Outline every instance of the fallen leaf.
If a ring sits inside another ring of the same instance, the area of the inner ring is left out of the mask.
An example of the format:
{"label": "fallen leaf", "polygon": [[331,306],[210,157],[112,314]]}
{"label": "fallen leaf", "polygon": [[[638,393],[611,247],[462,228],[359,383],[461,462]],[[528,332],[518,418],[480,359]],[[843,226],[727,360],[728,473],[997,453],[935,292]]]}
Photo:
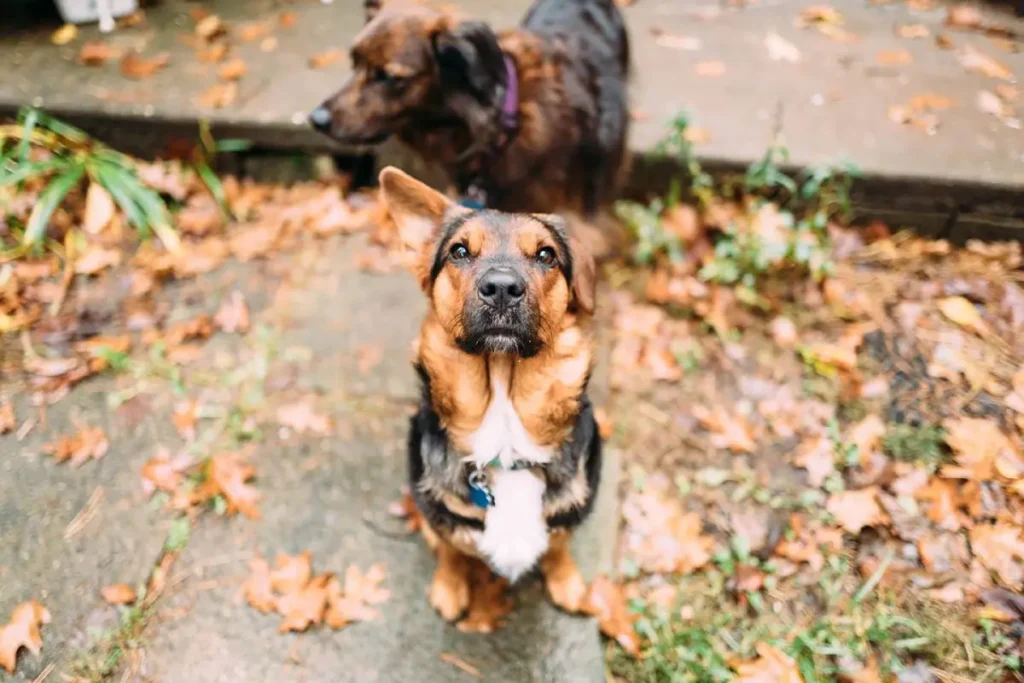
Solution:
{"label": "fallen leaf", "polygon": [[269,613],[277,610],[277,597],[273,594],[271,576],[269,565],[264,559],[257,557],[250,560],[250,575],[242,585],[242,593],[247,603],[262,613]]}
{"label": "fallen leaf", "polygon": [[271,25],[269,21],[256,21],[244,24],[238,28],[237,33],[238,38],[243,42],[249,42],[260,39],[269,33],[271,29]]}
{"label": "fallen leaf", "polygon": [[137,594],[134,588],[126,584],[115,584],[106,586],[101,589],[101,595],[106,602],[111,605],[127,605],[135,602],[137,598]]}
{"label": "fallen leaf", "polygon": [[796,63],[800,61],[801,55],[799,49],[792,43],[783,38],[775,32],[772,32],[767,34],[764,42],[770,58],[775,61],[784,61],[792,63]]}
{"label": "fallen leaf", "polygon": [[822,436],[816,438],[809,443],[805,443],[800,451],[794,459],[794,464],[807,470],[809,484],[816,488],[820,488],[828,477],[836,471],[835,464],[835,448],[831,439]]}
{"label": "fallen leaf", "polygon": [[755,646],[759,658],[750,662],[741,662],[736,666],[737,678],[737,683],[805,683],[794,660],[780,650],[759,641]]}
{"label": "fallen leaf", "polygon": [[350,623],[377,619],[381,615],[374,606],[382,603],[390,598],[390,591],[379,587],[385,577],[386,571],[383,564],[374,565],[365,574],[354,563],[346,569],[344,591],[337,579],[328,586],[328,606],[326,614],[326,623],[335,629],[344,627]]}
{"label": "fallen leaf", "polygon": [[93,428],[85,427],[73,435],[61,437],[55,441],[43,446],[44,452],[51,454],[58,463],[68,461],[72,467],[77,467],[91,459],[99,459],[103,457],[109,448],[109,442],[103,430],[99,427]]}
{"label": "fallen leaf", "polygon": [[902,24],[904,25],[897,25],[896,32],[899,37],[909,39],[916,39],[925,38],[930,35],[930,30],[925,24]]}
{"label": "fallen leaf", "polygon": [[238,84],[234,81],[227,81],[229,82],[219,83],[214,85],[202,92],[196,99],[197,103],[203,107],[215,109],[229,107],[236,101],[238,94]]}
{"label": "fallen leaf", "polygon": [[976,102],[980,111],[994,116],[1006,123],[1013,125],[1014,117],[1014,109],[1010,104],[998,95],[990,91],[985,90],[978,93]]}
{"label": "fallen leaf", "polygon": [[988,570],[992,571],[1003,585],[1015,590],[1020,590],[1024,581],[1024,566],[1021,562],[1024,557],[1024,543],[1021,539],[1021,529],[1005,522],[998,522],[994,524],[979,524],[969,531],[969,536],[972,553]]}
{"label": "fallen leaf", "polygon": [[[1015,472],[1014,462],[1019,460],[1010,441],[995,422],[982,418],[972,418],[962,417],[943,421],[943,427],[946,431],[946,442],[954,452],[957,465],[944,467],[941,472],[943,477],[984,481],[993,479],[1002,462],[1008,469],[1008,474]],[[1016,471],[1016,476],[1006,477],[1013,479],[1020,478],[1020,473]]]}
{"label": "fallen leaf", "polygon": [[13,431],[17,425],[16,420],[13,403],[9,401],[4,401],[0,403],[0,435]]}
{"label": "fallen leaf", "polygon": [[158,490],[172,494],[176,493],[184,482],[185,478],[184,472],[191,463],[191,458],[186,455],[172,457],[169,451],[161,447],[154,456],[144,464],[141,472],[143,491],[150,495]]}
{"label": "fallen leaf", "polygon": [[604,635],[615,640],[625,651],[635,657],[639,656],[640,641],[634,627],[639,615],[631,613],[621,586],[605,576],[598,576],[591,584],[586,602],[585,611],[598,619],[599,628]]}
{"label": "fallen leaf", "polygon": [[694,64],[694,71],[698,76],[716,77],[724,75],[726,70],[725,64],[717,60],[706,60]]}
{"label": "fallen leaf", "polygon": [[221,494],[225,501],[228,514],[239,512],[253,519],[258,519],[260,515],[257,505],[261,497],[260,492],[246,482],[254,477],[255,471],[253,467],[243,462],[238,454],[228,453],[218,453],[209,459],[204,469],[205,479],[202,485],[197,489],[196,494],[200,500],[209,500]]}
{"label": "fallen leaf", "polygon": [[238,290],[233,290],[223,302],[214,317],[214,322],[218,328],[227,333],[244,333],[248,331],[250,326],[249,310],[243,294]]}
{"label": "fallen leaf", "polygon": [[679,501],[673,497],[651,491],[629,495],[623,503],[623,515],[626,525],[625,549],[641,569],[650,572],[690,573],[711,561],[711,549],[714,543],[713,538],[702,533],[703,524],[700,516],[694,512],[684,512]]}
{"label": "fallen leaf", "polygon": [[90,182],[87,192],[82,227],[85,232],[94,235],[99,234],[109,225],[115,214],[115,204],[109,192],[97,182]]}
{"label": "fallen leaf", "polygon": [[936,45],[939,49],[946,50],[952,50],[955,46],[955,45],[951,38],[945,34],[941,33],[936,35],[935,40]]}
{"label": "fallen leaf", "polygon": [[166,67],[170,62],[170,53],[166,52],[160,53],[147,59],[142,57],[138,52],[130,52],[120,61],[120,70],[123,75],[128,78],[138,80],[145,79],[151,77],[156,73]]}
{"label": "fallen leaf", "polygon": [[350,564],[346,569],[344,580],[344,591],[346,598],[359,601],[368,605],[379,605],[389,600],[392,593],[381,585],[386,580],[386,565],[377,562],[364,572],[355,564]]}
{"label": "fallen leaf", "polygon": [[781,346],[785,348],[795,348],[799,341],[796,327],[792,320],[783,316],[779,316],[772,320],[770,328],[774,341]]}
{"label": "fallen leaf", "polygon": [[278,19],[281,26],[287,28],[292,26],[296,23],[297,19],[297,15],[293,12],[289,11],[285,11],[280,14]]}
{"label": "fallen leaf", "polygon": [[800,12],[795,22],[798,27],[803,27],[814,24],[821,23],[840,25],[844,23],[844,19],[841,13],[831,5],[827,4],[815,4],[803,7]]}
{"label": "fallen leaf", "polygon": [[693,144],[704,144],[710,142],[711,138],[710,132],[705,128],[700,126],[688,125],[682,135],[684,140]]}
{"label": "fallen leaf", "polygon": [[300,555],[290,556],[280,552],[275,559],[275,568],[270,575],[271,586],[276,591],[283,594],[296,592],[308,584],[312,575],[311,552],[307,550]]}
{"label": "fallen leaf", "polygon": [[35,599],[16,606],[12,612],[10,622],[0,629],[0,664],[8,673],[13,675],[16,665],[18,651],[23,647],[27,649],[34,655],[39,656],[42,647],[41,626],[50,623],[51,619],[50,612]]}
{"label": "fallen leaf", "polygon": [[982,74],[989,77],[1014,82],[1014,74],[1007,66],[969,45],[965,45],[957,54],[959,61],[966,70]]}
{"label": "fallen leaf", "polygon": [[278,45],[278,40],[275,36],[270,36],[260,41],[259,49],[263,52],[271,52],[277,49]]}
{"label": "fallen leaf", "polygon": [[328,598],[327,585],[333,578],[329,573],[309,580],[308,584],[297,590],[285,593],[278,598],[276,608],[284,617],[278,629],[280,633],[305,631],[310,625],[319,624],[323,620]]}
{"label": "fallen leaf", "polygon": [[87,247],[83,253],[74,260],[74,268],[76,273],[82,275],[94,275],[108,268],[114,267],[120,264],[122,259],[122,252],[115,248],[109,248],[94,244]]}
{"label": "fallen leaf", "polygon": [[857,534],[866,526],[874,526],[886,523],[887,517],[878,503],[877,496],[878,490],[873,486],[858,490],[838,492],[830,496],[826,507],[828,511],[848,533]]}
{"label": "fallen leaf", "polygon": [[227,55],[229,47],[226,42],[218,41],[204,47],[197,52],[197,58],[204,63],[215,63],[219,62]]}
{"label": "fallen leaf", "polygon": [[751,426],[741,415],[728,413],[724,408],[710,409],[701,405],[694,405],[693,414],[698,420],[712,435],[712,444],[720,448],[728,448],[735,452],[753,452],[756,448],[756,444]]}
{"label": "fallen leaf", "polygon": [[856,446],[858,462],[862,464],[867,462],[868,457],[880,443],[886,431],[885,424],[878,415],[869,415],[862,420],[852,428],[847,438],[848,442]]}
{"label": "fallen leaf", "polygon": [[122,54],[121,50],[113,47],[107,43],[100,41],[87,41],[82,44],[77,57],[79,63],[86,66],[100,66],[111,60],[120,58]]}
{"label": "fallen leaf", "polygon": [[954,296],[940,299],[937,303],[939,310],[946,318],[965,329],[985,338],[990,332],[989,326],[985,323],[975,305],[965,298],[960,296]]}
{"label": "fallen leaf", "polygon": [[293,403],[281,406],[277,412],[277,418],[280,425],[290,428],[299,433],[311,432],[315,434],[324,435],[330,432],[330,423],[327,417],[315,412],[312,399],[305,399]]}
{"label": "fallen leaf", "polygon": [[957,28],[970,29],[975,29],[980,27],[982,23],[982,16],[980,10],[972,4],[960,3],[951,6],[947,8],[947,15],[945,19],[946,25]]}
{"label": "fallen leaf", "polygon": [[940,528],[950,531],[956,531],[964,527],[964,517],[960,512],[962,501],[957,482],[932,478],[927,485],[918,489],[914,495],[916,499],[930,504],[925,511],[926,517],[932,521]]}
{"label": "fallen leaf", "polygon": [[52,44],[57,45],[65,45],[75,40],[78,34],[78,28],[73,24],[68,23],[63,25],[52,33],[50,39]]}
{"label": "fallen leaf", "polygon": [[996,92],[1000,98],[1009,103],[1017,102],[1020,98],[1020,92],[1017,87],[1009,84],[1001,83],[995,86]]}
{"label": "fallen leaf", "polygon": [[893,66],[906,65],[913,62],[913,57],[907,50],[881,50],[876,55],[876,61],[883,66]]}
{"label": "fallen leaf", "polygon": [[217,72],[219,78],[226,81],[231,81],[239,79],[246,75],[247,71],[246,62],[242,59],[237,57],[226,62],[220,66]]}
{"label": "fallen leaf", "polygon": [[334,65],[343,59],[345,55],[340,49],[330,49],[329,50],[319,53],[310,58],[308,63],[310,68],[317,69],[325,68]]}
{"label": "fallen leaf", "polygon": [[224,23],[218,15],[211,14],[198,21],[195,27],[195,34],[206,41],[225,33],[227,29]]}

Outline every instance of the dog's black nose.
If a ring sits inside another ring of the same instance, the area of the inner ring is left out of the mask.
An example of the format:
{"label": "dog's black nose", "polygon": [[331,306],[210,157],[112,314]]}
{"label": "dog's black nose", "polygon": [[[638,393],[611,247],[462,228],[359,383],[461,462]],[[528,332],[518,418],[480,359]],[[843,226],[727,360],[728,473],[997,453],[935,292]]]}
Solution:
{"label": "dog's black nose", "polygon": [[329,130],[332,120],[331,112],[326,108],[321,106],[311,112],[309,116],[309,121],[313,128],[322,132],[326,132]]}
{"label": "dog's black nose", "polygon": [[526,282],[520,275],[512,271],[495,269],[489,271],[483,275],[478,284],[478,292],[482,300],[491,306],[504,307],[518,302],[523,298],[526,288]]}

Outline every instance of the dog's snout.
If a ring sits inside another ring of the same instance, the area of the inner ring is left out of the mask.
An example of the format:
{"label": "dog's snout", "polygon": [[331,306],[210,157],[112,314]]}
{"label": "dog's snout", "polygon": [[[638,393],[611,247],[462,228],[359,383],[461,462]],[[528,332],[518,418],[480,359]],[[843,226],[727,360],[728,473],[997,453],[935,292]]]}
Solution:
{"label": "dog's snout", "polygon": [[526,282],[520,275],[512,271],[495,269],[489,271],[482,276],[478,284],[478,292],[482,300],[491,306],[504,307],[518,302],[524,297],[526,289]]}
{"label": "dog's snout", "polygon": [[309,121],[313,128],[322,132],[327,132],[330,128],[332,120],[331,112],[326,107],[320,106],[312,111],[309,116]]}

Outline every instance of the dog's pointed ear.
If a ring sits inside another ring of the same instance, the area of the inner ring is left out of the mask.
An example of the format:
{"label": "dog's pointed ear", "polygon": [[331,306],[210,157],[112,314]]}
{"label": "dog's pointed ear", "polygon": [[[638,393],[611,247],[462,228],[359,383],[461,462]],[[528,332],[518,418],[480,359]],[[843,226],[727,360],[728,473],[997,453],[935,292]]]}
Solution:
{"label": "dog's pointed ear", "polygon": [[494,88],[505,83],[506,71],[503,54],[493,31],[484,21],[462,21],[434,35],[434,47],[442,78],[455,85],[470,90],[479,101],[486,101],[492,96]]}
{"label": "dog's pointed ear", "polygon": [[364,0],[364,10],[365,22],[369,23],[380,11],[385,0]]}
{"label": "dog's pointed ear", "polygon": [[595,308],[597,276],[595,259],[589,247],[576,235],[569,235],[568,242],[573,264],[572,273],[572,280],[570,284],[573,304],[576,309],[587,314],[592,314]]}
{"label": "dog's pointed ear", "polygon": [[426,289],[429,278],[431,250],[445,214],[454,204],[443,194],[394,167],[388,166],[379,173],[380,197],[385,209],[395,224],[406,259],[406,265],[419,279],[422,287]]}

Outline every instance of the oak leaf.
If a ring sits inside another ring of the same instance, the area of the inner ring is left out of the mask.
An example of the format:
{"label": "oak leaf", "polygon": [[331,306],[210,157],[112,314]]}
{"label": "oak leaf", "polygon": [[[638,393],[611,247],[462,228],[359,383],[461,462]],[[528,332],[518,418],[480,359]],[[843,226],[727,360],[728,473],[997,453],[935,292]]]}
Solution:
{"label": "oak leaf", "polygon": [[283,594],[297,591],[307,585],[312,575],[311,552],[307,551],[299,555],[291,556],[280,552],[275,559],[275,568],[270,575],[271,584],[274,590]]}
{"label": "oak leaf", "polygon": [[311,432],[315,434],[326,435],[330,430],[330,423],[327,417],[315,412],[311,397],[299,401],[281,406],[277,412],[277,420],[283,426],[288,427],[299,433]]}
{"label": "oak leaf", "polygon": [[598,576],[590,586],[585,607],[586,612],[597,617],[600,630],[606,636],[613,639],[628,653],[635,657],[639,655],[640,641],[634,627],[639,615],[631,613],[621,586],[605,576]]}
{"label": "oak leaf", "polygon": [[233,290],[223,302],[214,317],[214,323],[223,331],[229,333],[244,333],[248,331],[250,326],[250,320],[249,309],[244,296],[240,290]]}
{"label": "oak leaf", "polygon": [[33,654],[38,656],[42,648],[41,626],[49,623],[51,619],[50,613],[42,604],[35,600],[30,600],[15,607],[12,613],[10,623],[0,628],[0,666],[7,670],[10,675],[14,673],[18,651],[23,647],[27,649]]}
{"label": "oak leaf", "polygon": [[1021,528],[1002,521],[992,524],[979,524],[969,531],[969,538],[973,555],[987,569],[994,573],[1001,583],[1015,590],[1019,590],[1024,584],[1024,550],[1024,542],[1021,538]]}
{"label": "oak leaf", "polygon": [[205,467],[205,480],[196,493],[200,500],[208,500],[220,494],[225,500],[228,514],[239,512],[253,519],[258,519],[260,515],[257,505],[262,495],[247,482],[256,474],[254,468],[243,461],[239,455],[231,453],[220,453],[211,457]]}
{"label": "oak leaf", "polygon": [[173,494],[177,492],[185,478],[184,472],[192,461],[187,455],[172,457],[166,449],[161,448],[151,459],[144,464],[141,472],[142,480],[142,485],[144,492],[151,495],[157,490]]}
{"label": "oak leaf", "polygon": [[990,330],[973,303],[961,296],[953,296],[940,299],[937,303],[939,310],[946,318],[967,330],[984,337],[988,335]]}
{"label": "oak leaf", "polygon": [[109,447],[109,441],[101,428],[84,427],[75,434],[59,438],[55,441],[43,446],[44,451],[52,455],[58,463],[68,461],[72,467],[77,467],[92,459],[100,459],[105,455]]}
{"label": "oak leaf", "polygon": [[877,501],[877,487],[868,487],[860,490],[838,492],[832,495],[827,502],[827,509],[836,519],[842,528],[852,534],[858,534],[864,527],[883,524],[887,521],[887,517]]}
{"label": "oak leaf", "polygon": [[137,80],[145,79],[151,77],[156,73],[166,67],[170,62],[170,53],[166,52],[160,53],[149,58],[143,58],[138,52],[130,52],[121,60],[120,65],[121,72],[125,77]]}
{"label": "oak leaf", "polygon": [[759,658],[750,662],[743,662],[736,665],[737,676],[735,680],[739,683],[804,683],[794,660],[779,649],[760,642],[755,645]]}
{"label": "oak leaf", "polygon": [[277,599],[277,610],[285,617],[279,626],[279,632],[283,633],[291,631],[302,632],[312,625],[322,623],[327,606],[328,594],[327,587],[333,576],[329,574],[325,574],[312,579],[303,587],[297,590],[285,593]]}

